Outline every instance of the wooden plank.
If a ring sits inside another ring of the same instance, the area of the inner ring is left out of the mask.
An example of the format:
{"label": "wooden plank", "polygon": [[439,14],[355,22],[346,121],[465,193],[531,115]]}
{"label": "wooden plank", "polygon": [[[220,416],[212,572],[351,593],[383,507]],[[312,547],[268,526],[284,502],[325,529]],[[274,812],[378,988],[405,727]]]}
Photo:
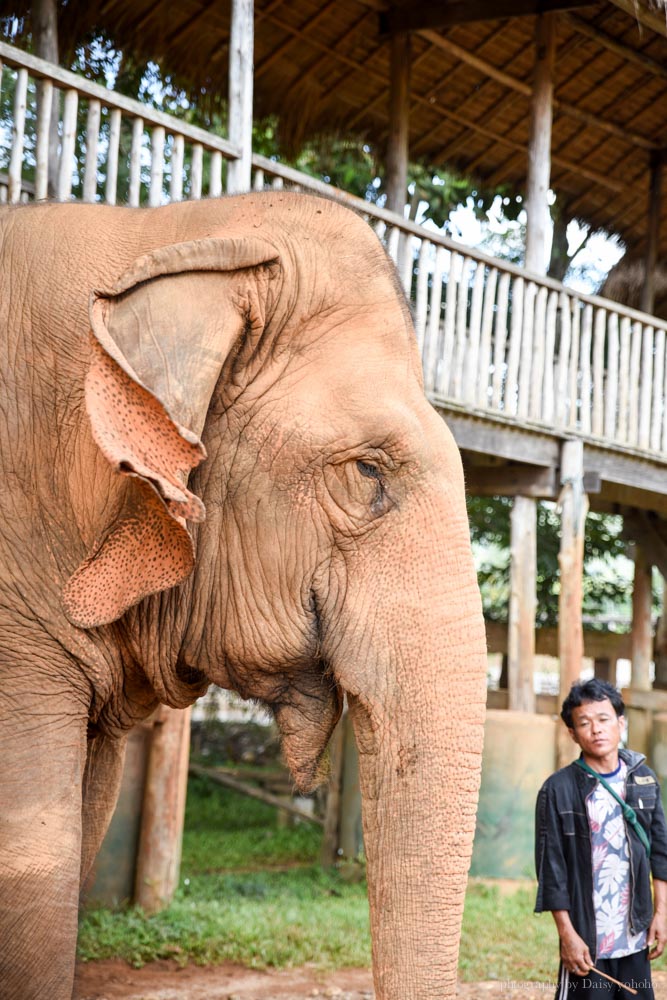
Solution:
{"label": "wooden plank", "polygon": [[496,410],[501,408],[504,393],[506,369],[505,354],[508,330],[508,310],[510,275],[505,272],[501,274],[498,286],[498,298],[495,316],[494,332],[492,405]]}
{"label": "wooden plank", "polygon": [[579,373],[580,331],[582,305],[578,298],[573,298],[571,302],[571,345],[568,378],[569,413],[568,426],[576,429],[579,424],[580,394]]}
{"label": "wooden plank", "polygon": [[655,339],[654,372],[652,394],[652,405],[650,443],[651,450],[657,452],[661,450],[662,440],[662,430],[665,408],[664,386],[665,372],[665,357],[666,335],[663,329],[658,328],[655,332]]}
{"label": "wooden plank", "polygon": [[70,89],[65,93],[63,115],[61,152],[56,192],[57,200],[66,201],[71,197],[77,122],[78,94],[76,90]]}
{"label": "wooden plank", "polygon": [[[583,628],[584,656],[588,658],[631,659],[631,634]],[[558,658],[558,627],[540,627],[535,629],[535,647],[536,655]],[[485,624],[488,653],[506,653],[508,646],[508,626],[504,623],[486,620]]]}
{"label": "wooden plank", "polygon": [[522,327],[518,382],[518,398],[517,413],[520,418],[528,417],[531,385],[531,376],[534,358],[535,340],[535,307],[538,289],[537,283],[528,280],[525,291],[523,310],[523,322]]}
{"label": "wooden plank", "polygon": [[617,405],[619,385],[619,331],[618,316],[613,312],[609,314],[607,350],[607,369],[604,399],[604,435],[609,439],[614,439],[616,435],[617,411]]}
{"label": "wooden plank", "polygon": [[550,184],[553,83],[556,52],[556,20],[554,14],[540,14],[537,18],[535,33],[536,58],[531,105],[531,115],[526,188],[526,210],[527,214],[525,263],[527,270],[545,275],[548,264],[548,248],[551,236],[550,214],[548,200]]}
{"label": "wooden plank", "polygon": [[399,246],[398,261],[399,274],[402,287],[408,301],[412,301],[412,282],[415,259],[413,252],[413,239],[406,235],[401,238]]}
{"label": "wooden plank", "polygon": [[592,372],[591,356],[593,333],[593,308],[589,305],[585,305],[583,312],[580,359],[581,381],[581,397],[580,420],[581,428],[584,433],[590,433],[592,420]]}
{"label": "wooden plank", "polygon": [[217,152],[212,152],[210,159],[210,170],[209,197],[219,197],[222,193],[222,158],[221,154]]}
{"label": "wooden plank", "polygon": [[651,614],[652,604],[651,576],[652,567],[647,554],[638,544],[635,548],[635,567],[632,606],[633,621],[632,628],[632,661],[631,686],[633,690],[646,691],[651,690],[650,667],[652,658],[653,642]]}
{"label": "wooden plank", "polygon": [[544,384],[546,372],[547,333],[546,328],[546,309],[549,292],[545,287],[539,287],[537,293],[535,305],[533,332],[533,353],[531,365],[529,414],[537,419],[544,419]]}
{"label": "wooden plank", "polygon": [[555,467],[535,467],[526,465],[510,464],[488,467],[481,467],[467,463],[464,455],[464,467],[466,491],[471,496],[520,496],[547,499],[556,499],[558,492],[557,472]]}
{"label": "wooden plank", "polygon": [[190,198],[194,200],[201,199],[203,179],[203,147],[199,142],[193,146],[192,151],[190,187]]}
{"label": "wooden plank", "polygon": [[[491,369],[491,340],[494,312],[498,272],[495,268],[490,270],[486,279],[484,290],[484,298],[481,329],[481,338],[479,360],[479,379],[476,400],[478,405],[484,407],[488,406],[490,401],[489,384]],[[483,265],[477,265],[479,269]]]}
{"label": "wooden plank", "polygon": [[470,271],[473,261],[466,255],[461,258],[461,269],[458,282],[455,333],[454,358],[452,376],[452,395],[457,400],[462,398],[464,364],[468,345],[467,340],[467,325],[469,293],[469,281]]}
{"label": "wooden plank", "polygon": [[96,201],[97,187],[99,133],[101,121],[101,106],[99,101],[93,99],[89,101],[86,128],[86,151],[84,168],[83,197],[83,202],[92,202]]}
{"label": "wooden plank", "polygon": [[395,226],[390,229],[388,237],[386,241],[386,251],[396,266],[398,258],[399,241],[401,234],[399,227]]}
{"label": "wooden plank", "polygon": [[183,196],[183,174],[184,152],[184,140],[182,136],[176,134],[173,138],[173,143],[171,159],[170,190],[170,199],[174,202],[181,201]]}
{"label": "wooden plank", "polygon": [[642,345],[641,374],[639,382],[639,448],[648,449],[650,441],[651,411],[653,382],[653,328],[647,325],[642,330]]}
{"label": "wooden plank", "polygon": [[629,391],[630,375],[631,337],[631,320],[626,317],[621,317],[620,324],[620,367],[618,413],[618,439],[623,443],[629,442],[629,429],[630,407]]}
{"label": "wooden plank", "polygon": [[272,794],[213,767],[206,767],[190,763],[188,769],[191,774],[208,779],[238,793],[295,816],[302,820],[318,826],[324,826],[324,820],[305,810],[283,797]]}
{"label": "wooden plank", "polygon": [[518,495],[514,499],[511,515],[509,624],[508,629],[508,675],[509,709],[518,711],[535,712],[534,677],[536,593],[537,525],[536,500]]}
{"label": "wooden plank", "polygon": [[462,406],[460,410],[454,410],[450,404],[441,407],[436,397],[433,402],[442,414],[460,449],[538,466],[556,466],[559,460],[559,443],[557,438],[534,430],[525,429],[509,423],[505,424],[487,421],[469,413],[469,408]]}
{"label": "wooden plank", "polygon": [[141,155],[143,142],[144,124],[142,117],[133,119],[130,161],[130,169],[128,203],[131,206],[135,207],[139,206],[140,202],[141,164]]}
{"label": "wooden plank", "polygon": [[164,155],[165,135],[165,129],[160,126],[153,128],[151,135],[151,152],[150,175],[149,197],[148,202],[151,207],[162,205],[163,195]]}
{"label": "wooden plank", "polygon": [[155,720],[147,769],[137,861],[135,889],[135,901],[148,913],[154,913],[168,905],[178,884],[187,781],[191,709],[177,710],[161,706]]}
{"label": "wooden plank", "polygon": [[482,302],[484,293],[485,277],[485,269],[483,265],[477,263],[473,280],[471,299],[469,330],[467,340],[467,348],[462,359],[463,400],[472,402],[476,401],[476,388],[480,376],[478,364],[481,344]]}
{"label": "wooden plank", "polygon": [[[450,394],[453,378],[455,343],[455,329],[458,287],[456,276],[462,265],[460,255],[456,253],[449,253],[449,268],[447,278],[442,359],[442,364],[436,372],[435,383],[435,388],[446,395]],[[444,266],[445,252],[443,248],[436,248],[436,260],[439,253],[442,257],[444,274]],[[440,282],[440,295],[443,286]]]}
{"label": "wooden plank", "polygon": [[519,389],[518,381],[521,346],[521,333],[523,325],[523,311],[525,283],[523,278],[518,278],[512,282],[512,291],[509,347],[507,367],[507,375],[505,391],[504,411],[508,413],[513,414],[517,412]]}
{"label": "wooden plank", "polygon": [[44,200],[48,197],[49,166],[49,141],[53,99],[53,85],[50,80],[43,80],[40,84],[37,108],[37,129],[35,157],[36,161],[35,176],[35,200],[39,201]]}
{"label": "wooden plank", "polygon": [[559,295],[560,325],[560,340],[558,350],[558,357],[555,380],[556,390],[554,417],[556,424],[567,428],[569,420],[568,372],[570,352],[572,317],[569,298],[563,291]]}
{"label": "wooden plank", "polygon": [[254,191],[260,191],[264,190],[265,182],[264,171],[260,169],[254,170],[253,184],[252,186]]}
{"label": "wooden plank", "polygon": [[20,69],[17,74],[15,86],[14,105],[10,161],[8,175],[8,200],[10,204],[18,204],[21,197],[23,156],[26,112],[28,73],[26,69]]}
{"label": "wooden plank", "polygon": [[[584,452],[582,441],[563,442],[561,454],[561,472],[562,488],[559,500],[561,515],[561,536],[559,556],[560,582],[558,617],[558,649],[560,664],[560,702],[566,697],[573,682],[579,678],[584,650],[582,615],[583,599],[583,569],[585,521],[589,503],[583,488]],[[571,742],[565,728],[561,726],[557,739],[557,752],[559,767],[572,756]]]}
{"label": "wooden plank", "polygon": [[547,423],[553,423],[555,414],[554,386],[555,380],[555,355],[556,333],[559,295],[551,290],[548,294],[546,320],[546,330],[544,368],[544,376],[542,389],[543,395],[542,418]]}
{"label": "wooden plank", "polygon": [[[231,194],[249,191],[251,187],[251,172],[253,109],[254,4],[254,0],[232,0],[229,47],[228,100],[228,133],[230,141],[239,151],[239,156],[230,163],[227,174],[227,192]],[[210,192],[212,196],[220,195],[222,189]]]}
{"label": "wooden plank", "polygon": [[[439,247],[436,252],[431,287],[431,296],[425,346],[425,355],[426,359],[424,372],[425,378],[425,388],[429,389],[435,386],[438,357],[442,287],[443,274],[446,251]],[[452,282],[452,269],[450,264],[449,282]]]}
{"label": "wooden plank", "polygon": [[420,358],[424,359],[424,348],[426,336],[426,327],[428,311],[428,281],[430,274],[430,257],[435,254],[433,246],[428,240],[422,239],[420,247],[417,268],[417,283],[415,309],[415,328]]}
{"label": "wooden plank", "polygon": [[604,432],[604,376],[605,350],[607,314],[605,310],[599,309],[595,311],[594,326],[593,353],[593,387],[592,410],[592,430],[594,435],[602,436]]}
{"label": "wooden plank", "polygon": [[105,202],[110,205],[115,205],[117,200],[118,167],[121,126],[121,110],[113,109],[110,114],[109,137],[109,143],[107,155],[107,169],[105,187]]}

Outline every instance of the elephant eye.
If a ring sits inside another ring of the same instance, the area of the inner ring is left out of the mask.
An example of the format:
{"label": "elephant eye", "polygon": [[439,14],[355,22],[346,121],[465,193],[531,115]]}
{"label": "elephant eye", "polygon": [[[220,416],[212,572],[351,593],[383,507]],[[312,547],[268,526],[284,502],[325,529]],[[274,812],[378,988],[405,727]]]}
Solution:
{"label": "elephant eye", "polygon": [[357,467],[360,473],[365,477],[380,480],[381,476],[380,470],[375,465],[359,460],[357,462]]}

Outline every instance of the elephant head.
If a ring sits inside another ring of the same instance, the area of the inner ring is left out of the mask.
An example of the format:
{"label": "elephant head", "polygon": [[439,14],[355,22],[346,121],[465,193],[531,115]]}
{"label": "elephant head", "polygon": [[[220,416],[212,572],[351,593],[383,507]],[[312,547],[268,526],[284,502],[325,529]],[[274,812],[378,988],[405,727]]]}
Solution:
{"label": "elephant head", "polygon": [[473,833],[480,765],[485,691],[484,631],[469,542],[460,458],[446,426],[424,397],[413,326],[391,263],[369,227],[346,208],[307,196],[266,194],[181,209],[185,239],[153,244],[108,288],[95,290],[91,299],[91,362],[86,381],[86,406],[96,445],[124,481],[122,499],[98,528],[96,544],[65,586],[64,603],[70,622],[89,630],[125,618],[144,633],[159,621],[173,633],[169,656],[148,669],[161,698],[178,704],[173,677],[188,672],[272,705],[282,736],[285,755],[298,786],[310,789],[322,776],[321,759],[347,693],[359,750],[377,996],[386,1000],[453,997],[460,922]]}

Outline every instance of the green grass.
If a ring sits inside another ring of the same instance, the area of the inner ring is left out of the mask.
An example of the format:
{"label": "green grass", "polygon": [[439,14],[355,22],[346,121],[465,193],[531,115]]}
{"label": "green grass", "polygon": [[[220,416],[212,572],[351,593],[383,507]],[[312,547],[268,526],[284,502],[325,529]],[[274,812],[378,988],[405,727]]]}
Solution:
{"label": "green grass", "polygon": [[[309,824],[279,830],[275,810],[202,779],[190,780],[180,886],[169,909],[148,918],[136,907],[117,913],[105,909],[85,912],[80,925],[79,957],[84,960],[118,957],[138,966],[158,958],[173,958],[182,963],[213,964],[229,960],[251,967],[291,967],[308,962],[325,969],[370,965],[370,941],[365,883],[349,884],[338,870],[323,870],[316,864],[322,831]],[[549,914],[533,915],[534,891],[529,885],[509,894],[488,883],[472,881],[467,892],[460,955],[460,977],[467,981],[495,979],[553,982],[557,969],[558,944],[554,924]],[[655,968],[665,968],[664,959]]]}

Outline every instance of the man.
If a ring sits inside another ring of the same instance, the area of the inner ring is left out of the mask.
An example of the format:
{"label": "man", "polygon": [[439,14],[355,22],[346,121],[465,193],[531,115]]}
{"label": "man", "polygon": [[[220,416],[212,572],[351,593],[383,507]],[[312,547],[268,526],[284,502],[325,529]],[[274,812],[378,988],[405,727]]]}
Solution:
{"label": "man", "polygon": [[[604,988],[604,997],[628,999],[628,993],[590,970],[592,966],[621,982],[632,986],[643,1000],[654,1000],[649,961],[662,954],[667,940],[667,830],[658,781],[641,754],[618,747],[625,730],[624,705],[618,689],[606,682],[595,679],[573,685],[560,714],[575,743],[582,749],[579,760],[551,775],[538,794],[536,818],[536,865],[538,881],[536,912],[551,911],[558,929],[561,959],[556,1000],[579,997],[590,999],[592,987]],[[627,810],[602,783],[606,783],[634,812]],[[650,875],[654,877],[652,900]]]}

